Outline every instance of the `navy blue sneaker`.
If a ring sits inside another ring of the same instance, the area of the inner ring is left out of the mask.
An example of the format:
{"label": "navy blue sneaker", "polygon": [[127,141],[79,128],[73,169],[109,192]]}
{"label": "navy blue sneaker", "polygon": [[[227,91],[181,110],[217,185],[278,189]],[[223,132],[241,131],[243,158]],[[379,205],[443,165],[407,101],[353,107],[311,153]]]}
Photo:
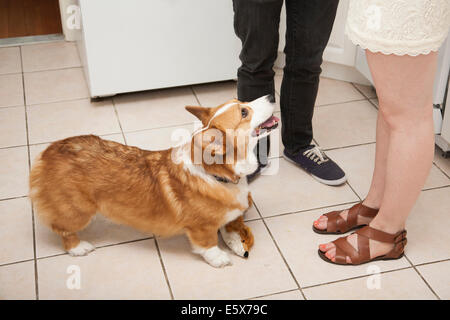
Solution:
{"label": "navy blue sneaker", "polygon": [[320,182],[329,185],[336,186],[345,183],[347,179],[345,173],[336,163],[326,156],[324,152],[319,147],[311,145],[301,150],[297,155],[291,155],[284,150],[283,154],[285,159],[299,166],[307,172],[314,178]]}

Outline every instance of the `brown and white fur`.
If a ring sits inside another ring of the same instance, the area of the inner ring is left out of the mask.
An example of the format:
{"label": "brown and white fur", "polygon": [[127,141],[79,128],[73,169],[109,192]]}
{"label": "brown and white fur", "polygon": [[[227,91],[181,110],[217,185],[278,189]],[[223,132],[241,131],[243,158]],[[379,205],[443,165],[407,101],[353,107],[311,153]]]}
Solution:
{"label": "brown and white fur", "polygon": [[[30,196],[40,219],[61,237],[65,250],[75,256],[86,254],[95,249],[92,245],[78,238],[77,233],[87,226],[97,212],[117,223],[131,226],[142,231],[164,236],[186,233],[192,245],[194,252],[199,254],[212,266],[221,267],[231,263],[227,253],[218,248],[218,229],[229,247],[239,256],[246,256],[253,243],[253,236],[249,228],[245,226],[242,215],[251,206],[251,197],[245,177],[258,167],[252,150],[258,138],[253,135],[255,129],[272,115],[275,106],[266,96],[245,104],[234,99],[216,108],[190,107],[185,108],[203,122],[203,129],[195,133],[189,143],[166,150],[149,151],[105,140],[93,135],[76,136],[52,143],[37,159],[30,173]],[[202,152],[212,146],[212,156],[219,157],[234,152],[231,163],[194,163],[194,154],[198,151]],[[212,129],[221,131],[225,137],[220,143],[210,133]],[[245,140],[245,153],[237,152],[237,138]]]}

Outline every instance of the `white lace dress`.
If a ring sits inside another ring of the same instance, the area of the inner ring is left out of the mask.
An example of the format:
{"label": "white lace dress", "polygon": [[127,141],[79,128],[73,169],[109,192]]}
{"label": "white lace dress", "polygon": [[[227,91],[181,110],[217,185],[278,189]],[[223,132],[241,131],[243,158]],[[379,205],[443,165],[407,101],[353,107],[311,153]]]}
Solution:
{"label": "white lace dress", "polygon": [[346,29],[346,33],[352,42],[373,52],[380,52],[385,54],[408,55],[415,56],[421,54],[427,54],[431,51],[437,51],[447,36],[450,25],[450,0],[350,0]]}

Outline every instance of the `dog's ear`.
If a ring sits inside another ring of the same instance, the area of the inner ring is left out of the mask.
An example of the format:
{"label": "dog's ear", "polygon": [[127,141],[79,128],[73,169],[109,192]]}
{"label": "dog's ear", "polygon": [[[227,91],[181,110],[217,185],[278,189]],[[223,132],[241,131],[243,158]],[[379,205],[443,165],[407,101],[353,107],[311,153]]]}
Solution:
{"label": "dog's ear", "polygon": [[186,106],[185,109],[192,114],[198,118],[204,125],[207,123],[211,113],[211,108],[204,107],[198,106]]}

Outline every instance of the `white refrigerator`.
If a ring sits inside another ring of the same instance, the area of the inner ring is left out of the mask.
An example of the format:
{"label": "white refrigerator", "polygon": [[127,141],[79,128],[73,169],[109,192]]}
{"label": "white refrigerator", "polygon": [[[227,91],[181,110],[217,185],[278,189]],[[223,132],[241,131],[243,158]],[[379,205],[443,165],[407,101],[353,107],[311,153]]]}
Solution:
{"label": "white refrigerator", "polygon": [[81,38],[78,45],[90,92],[91,97],[103,97],[120,93],[138,91],[234,79],[239,65],[240,40],[234,35],[232,0],[227,0],[78,0],[81,14]]}

